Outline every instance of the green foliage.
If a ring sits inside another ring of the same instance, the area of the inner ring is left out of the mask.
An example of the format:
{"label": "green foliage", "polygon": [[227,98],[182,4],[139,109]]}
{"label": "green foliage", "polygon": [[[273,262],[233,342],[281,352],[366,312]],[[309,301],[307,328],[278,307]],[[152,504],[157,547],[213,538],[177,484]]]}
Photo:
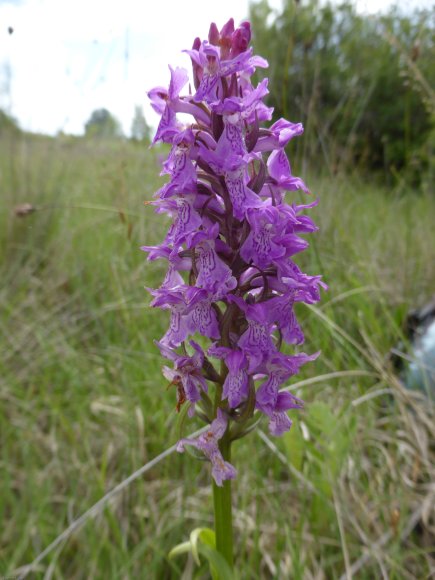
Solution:
{"label": "green foliage", "polygon": [[9,132],[18,133],[20,130],[19,126],[16,120],[0,108],[0,134],[5,132]]}
{"label": "green foliage", "polygon": [[102,108],[103,109],[94,110],[91,115],[90,119],[85,123],[85,134],[87,137],[106,138],[116,138],[122,136],[122,132],[121,127],[117,119],[106,109]]}
{"label": "green foliage", "polygon": [[311,519],[316,522],[317,529],[327,526],[334,516],[329,503],[333,498],[333,490],[343,468],[345,461],[349,458],[354,442],[357,424],[354,417],[342,410],[341,417],[337,417],[328,405],[322,401],[316,401],[311,403],[304,418],[303,429],[299,422],[284,437],[284,442],[289,459],[294,467],[303,474],[308,480],[313,482],[318,493],[313,500],[311,507],[312,512]]}
{"label": "green foliage", "polygon": [[393,7],[387,15],[360,15],[348,1],[338,4],[324,3],[319,0],[285,1],[282,12],[272,19],[267,0],[251,5],[251,14],[256,52],[269,58],[270,68],[265,74],[270,75],[271,93],[270,102],[275,108],[275,118],[283,116],[304,123],[306,134],[296,145],[300,157],[308,158],[318,171],[320,158],[332,173],[355,165],[372,170],[383,170],[387,177],[405,168],[411,168],[415,179],[428,167],[420,149],[429,137],[433,121],[431,114],[435,107],[435,96],[432,88],[435,82],[433,59],[435,47],[435,30],[430,10],[403,14]]}
{"label": "green foliage", "polygon": [[[160,368],[165,364],[152,341],[165,333],[169,316],[150,308],[145,287],[158,287],[167,266],[160,260],[149,263],[138,247],[159,243],[169,224],[149,206],[142,206],[164,182],[158,175],[157,156],[168,151],[135,146],[131,141],[63,137],[54,139],[19,134],[0,137],[1,202],[0,221],[0,418],[1,429],[0,538],[0,576],[19,576],[16,569],[32,561],[63,530],[110,489],[179,439],[175,388],[168,389]],[[354,562],[391,530],[391,512],[400,509],[398,529],[360,572],[361,578],[377,578],[382,572],[393,577],[425,578],[431,573],[431,555],[417,531],[402,542],[399,537],[416,508],[426,499],[434,479],[430,405],[405,398],[388,370],[388,352],[403,336],[399,325],[410,308],[422,305],[435,288],[435,263],[433,259],[435,198],[427,193],[416,194],[404,185],[387,191],[365,178],[319,179],[317,175],[303,175],[322,203],[309,212],[321,228],[299,265],[310,273],[323,272],[330,289],[317,308],[301,308],[296,312],[306,335],[305,352],[323,351],[318,360],[289,382],[305,402],[305,411],[292,411],[293,429],[287,437],[272,440],[279,453],[271,451],[255,432],[234,444],[232,460],[240,472],[233,486],[234,499],[236,568],[241,578],[340,578],[346,568],[337,514],[339,510],[348,559]],[[187,557],[167,558],[172,547],[187,539],[192,528],[213,525],[209,464],[175,453],[130,486],[42,562],[31,578],[141,578],[174,580],[198,573],[207,578],[207,546],[199,541],[200,569]],[[17,218],[16,206],[28,202],[35,210]],[[290,202],[300,203],[299,193],[288,193]],[[357,405],[367,394],[372,398]]]}

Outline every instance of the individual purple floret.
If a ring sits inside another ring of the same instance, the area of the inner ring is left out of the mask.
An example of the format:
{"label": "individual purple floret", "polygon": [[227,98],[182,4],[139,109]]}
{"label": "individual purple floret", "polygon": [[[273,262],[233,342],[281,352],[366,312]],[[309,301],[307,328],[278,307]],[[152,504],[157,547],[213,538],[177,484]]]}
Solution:
{"label": "individual purple floret", "polygon": [[288,416],[287,411],[291,409],[301,409],[303,406],[303,402],[291,395],[291,393],[283,391],[279,393],[273,407],[265,409],[264,412],[269,418],[269,430],[272,435],[279,436],[291,429],[292,422]]}
{"label": "individual purple floret", "polygon": [[156,342],[163,356],[174,362],[174,368],[172,369],[166,366],[162,367],[163,374],[173,385],[177,387],[178,395],[177,410],[180,410],[181,405],[187,400],[192,404],[189,410],[191,417],[194,413],[195,405],[201,398],[201,390],[206,392],[208,389],[207,383],[202,373],[202,369],[204,361],[204,353],[199,345],[193,341],[189,342],[194,351],[193,356],[180,356],[176,354],[174,350],[164,344]]}
{"label": "individual purple floret", "polygon": [[[305,274],[296,263],[298,254],[309,246],[306,236],[318,230],[306,212],[318,202],[300,204],[300,194],[310,193],[302,179],[293,175],[285,149],[292,139],[303,134],[302,124],[280,119],[267,128],[273,112],[265,101],[269,91],[268,78],[252,83],[251,78],[257,68],[266,68],[267,62],[252,52],[250,23],[244,21],[237,29],[232,18],[220,29],[212,22],[207,40],[195,39],[192,49],[185,51],[192,61],[193,81],[189,83],[187,70],[170,67],[170,88],[155,87],[148,94],[153,108],[161,117],[154,141],[167,143],[171,148],[160,173],[169,177],[152,202],[157,212],[169,215],[171,223],[161,245],[143,247],[149,260],[166,259],[167,272],[159,288],[150,290],[153,297],[152,306],[169,311],[169,328],[157,344],[162,354],[174,367],[163,367],[164,376],[177,388],[177,411],[185,404],[190,415],[208,423],[209,429],[196,439],[182,439],[177,446],[180,452],[189,444],[202,451],[212,464],[212,473],[218,486],[237,475],[234,468],[222,455],[231,441],[250,431],[254,412],[266,415],[272,435],[280,435],[291,427],[288,410],[301,408],[304,403],[284,389],[302,365],[318,357],[295,351],[295,346],[304,343],[304,334],[297,318],[299,303],[312,304],[320,300],[320,288],[326,288],[320,277]],[[284,343],[294,350],[281,352]]]}
{"label": "individual purple floret", "polygon": [[223,436],[227,428],[228,419],[222,409],[218,408],[216,417],[211,424],[208,430],[197,438],[193,439],[189,438],[185,438],[180,440],[177,445],[177,451],[183,452],[186,444],[195,447],[203,452],[210,461],[212,465],[212,474],[218,486],[222,486],[225,479],[234,479],[237,473],[235,468],[228,462],[224,460],[218,446],[218,442]]}
{"label": "individual purple floret", "polygon": [[208,349],[208,354],[217,358],[224,360],[228,370],[228,373],[223,384],[223,400],[227,399],[230,408],[235,408],[248,396],[248,386],[249,380],[248,371],[248,360],[243,351],[237,349],[233,350],[229,348],[213,346]]}

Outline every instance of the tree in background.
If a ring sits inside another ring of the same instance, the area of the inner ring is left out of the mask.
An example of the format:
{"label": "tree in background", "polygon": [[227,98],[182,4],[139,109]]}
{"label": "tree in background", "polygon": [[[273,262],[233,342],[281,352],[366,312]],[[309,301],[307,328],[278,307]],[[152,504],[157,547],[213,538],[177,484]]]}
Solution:
{"label": "tree in background", "polygon": [[270,96],[270,104],[275,107],[275,118],[302,119],[307,131],[302,143],[297,143],[299,157],[318,168],[325,165],[332,171],[358,166],[364,169],[383,170],[388,177],[404,169],[421,173],[427,164],[427,151],[433,122],[434,96],[435,68],[433,64],[435,26],[428,10],[401,13],[394,7],[385,15],[378,14],[370,16],[358,14],[353,5],[347,2],[335,5],[314,0],[303,0],[297,3],[292,0],[284,0],[282,11],[272,19],[272,11],[266,0],[256,4],[251,4],[251,19],[255,33],[254,44],[256,51],[266,56],[270,64],[270,83],[282,88]]}
{"label": "tree in background", "polygon": [[131,138],[135,141],[141,142],[145,141],[149,142],[151,138],[151,130],[145,118],[142,107],[137,105],[135,108],[135,111],[131,127]]}
{"label": "tree in background", "polygon": [[14,118],[1,109],[0,110],[0,132],[19,133],[20,129],[18,123],[15,118]]}
{"label": "tree in background", "polygon": [[93,111],[90,118],[85,125],[85,134],[87,137],[110,138],[118,138],[122,136],[122,130],[119,122],[106,108],[102,108]]}

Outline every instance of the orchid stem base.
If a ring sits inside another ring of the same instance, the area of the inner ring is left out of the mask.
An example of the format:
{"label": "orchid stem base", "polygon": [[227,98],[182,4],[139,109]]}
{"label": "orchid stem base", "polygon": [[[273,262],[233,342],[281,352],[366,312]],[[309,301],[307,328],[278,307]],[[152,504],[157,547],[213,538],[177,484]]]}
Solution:
{"label": "orchid stem base", "polygon": [[[213,493],[215,524],[216,548],[226,560],[233,570],[233,536],[232,513],[231,480],[225,480],[222,486],[218,486],[213,480]],[[224,461],[231,461],[231,443],[228,430],[224,437],[220,440],[219,445]]]}

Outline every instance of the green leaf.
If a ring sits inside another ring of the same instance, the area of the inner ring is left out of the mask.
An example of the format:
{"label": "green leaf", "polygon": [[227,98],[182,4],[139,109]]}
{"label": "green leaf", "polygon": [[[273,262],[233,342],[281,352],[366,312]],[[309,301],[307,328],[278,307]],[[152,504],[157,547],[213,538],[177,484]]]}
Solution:
{"label": "green leaf", "polygon": [[337,420],[328,405],[320,401],[317,401],[309,405],[307,421],[311,428],[327,436],[331,435],[337,429]]}
{"label": "green leaf", "polygon": [[168,559],[172,559],[177,556],[187,553],[191,552],[191,545],[190,541],[188,541],[179,544],[173,548],[171,550],[168,555]]}
{"label": "green leaf", "polygon": [[215,547],[215,542],[214,531],[208,528],[196,528],[191,532],[189,541],[177,545],[170,551],[168,557],[170,559],[179,555],[191,552],[195,561],[198,566],[201,564],[198,551],[198,541],[200,540],[211,547]]}
{"label": "green leaf", "polygon": [[185,554],[191,553],[196,564],[200,567],[201,563],[199,555],[206,559],[210,567],[213,579],[216,580],[235,580],[235,576],[229,565],[223,556],[215,549],[215,532],[209,528],[196,528],[191,532],[189,541],[184,542],[174,547],[168,554],[169,559]]}
{"label": "green leaf", "polygon": [[191,532],[190,536],[191,550],[194,560],[199,567],[201,563],[199,557],[199,547],[198,543],[200,539],[204,544],[208,545],[213,548],[215,547],[215,535],[214,531],[208,528],[196,528]]}
{"label": "green leaf", "polygon": [[299,424],[295,421],[291,429],[283,435],[283,439],[286,449],[287,455],[292,465],[299,471],[301,471],[303,463],[304,453],[306,446]]}
{"label": "green leaf", "polygon": [[212,572],[213,577],[217,580],[235,580],[235,575],[231,569],[229,565],[223,556],[215,549],[209,546],[200,544],[199,549],[200,553],[206,558],[210,565]]}
{"label": "green leaf", "polygon": [[182,439],[183,437],[184,424],[187,416],[188,411],[190,407],[190,403],[189,403],[182,406],[178,416],[177,425],[176,430],[177,428],[178,439]]}
{"label": "green leaf", "polygon": [[201,528],[200,538],[202,542],[206,545],[210,546],[211,548],[215,548],[216,546],[216,539],[214,530],[210,528]]}

